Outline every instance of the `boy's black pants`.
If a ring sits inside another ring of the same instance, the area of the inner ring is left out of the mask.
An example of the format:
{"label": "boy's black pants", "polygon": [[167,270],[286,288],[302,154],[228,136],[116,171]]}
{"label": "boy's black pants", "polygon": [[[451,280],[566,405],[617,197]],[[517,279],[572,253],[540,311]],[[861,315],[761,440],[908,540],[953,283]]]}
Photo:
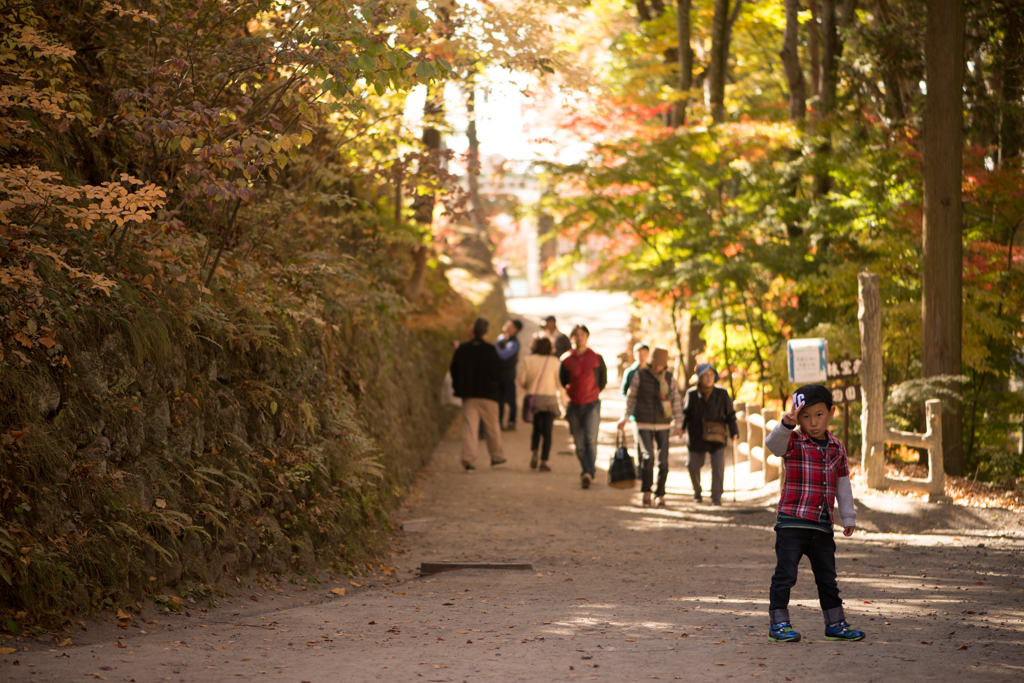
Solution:
{"label": "boy's black pants", "polygon": [[799,528],[781,528],[776,531],[776,544],[777,566],[771,582],[769,610],[772,623],[789,622],[788,609],[791,589],[797,580],[798,567],[802,556],[806,555],[810,562],[817,587],[820,605],[827,625],[843,620],[843,610],[836,579],[835,553],[836,547],[833,534],[821,531]]}

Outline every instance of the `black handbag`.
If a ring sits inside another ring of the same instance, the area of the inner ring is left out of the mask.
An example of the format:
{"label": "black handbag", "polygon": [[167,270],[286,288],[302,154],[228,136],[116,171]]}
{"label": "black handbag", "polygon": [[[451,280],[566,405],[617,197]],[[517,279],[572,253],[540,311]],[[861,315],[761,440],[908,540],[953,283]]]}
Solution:
{"label": "black handbag", "polygon": [[633,459],[625,445],[625,436],[621,430],[617,431],[616,442],[617,447],[608,470],[608,483],[611,487],[627,489],[635,487],[636,479],[636,468]]}

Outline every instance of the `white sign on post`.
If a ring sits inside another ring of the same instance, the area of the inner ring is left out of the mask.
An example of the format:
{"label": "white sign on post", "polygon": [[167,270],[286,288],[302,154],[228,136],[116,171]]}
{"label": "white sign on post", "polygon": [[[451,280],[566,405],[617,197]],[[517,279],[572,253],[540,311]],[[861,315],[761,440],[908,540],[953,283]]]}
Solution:
{"label": "white sign on post", "polygon": [[828,380],[827,365],[827,344],[825,339],[805,339],[789,340],[787,344],[788,357],[789,382],[796,384],[819,383]]}

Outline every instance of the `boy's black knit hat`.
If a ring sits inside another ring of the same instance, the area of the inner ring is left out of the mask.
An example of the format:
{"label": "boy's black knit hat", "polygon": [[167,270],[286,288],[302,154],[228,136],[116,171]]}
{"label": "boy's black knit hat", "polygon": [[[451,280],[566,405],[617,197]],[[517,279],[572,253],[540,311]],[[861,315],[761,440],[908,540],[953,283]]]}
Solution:
{"label": "boy's black knit hat", "polygon": [[831,391],[822,385],[818,384],[809,384],[801,387],[793,394],[794,401],[800,401],[803,406],[811,406],[820,403],[825,403],[830,410],[833,406],[833,397]]}

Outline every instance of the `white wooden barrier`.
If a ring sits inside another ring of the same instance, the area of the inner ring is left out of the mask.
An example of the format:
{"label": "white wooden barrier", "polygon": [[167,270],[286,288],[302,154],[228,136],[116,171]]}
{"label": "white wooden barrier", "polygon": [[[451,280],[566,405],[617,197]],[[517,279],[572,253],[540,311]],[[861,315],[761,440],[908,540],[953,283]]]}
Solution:
{"label": "white wooden barrier", "polygon": [[763,472],[764,485],[784,477],[784,464],[782,459],[768,452],[765,446],[765,439],[778,423],[777,411],[771,409],[762,411],[759,405],[738,403],[736,413],[739,438],[734,457],[734,464],[749,461],[749,472]]}

